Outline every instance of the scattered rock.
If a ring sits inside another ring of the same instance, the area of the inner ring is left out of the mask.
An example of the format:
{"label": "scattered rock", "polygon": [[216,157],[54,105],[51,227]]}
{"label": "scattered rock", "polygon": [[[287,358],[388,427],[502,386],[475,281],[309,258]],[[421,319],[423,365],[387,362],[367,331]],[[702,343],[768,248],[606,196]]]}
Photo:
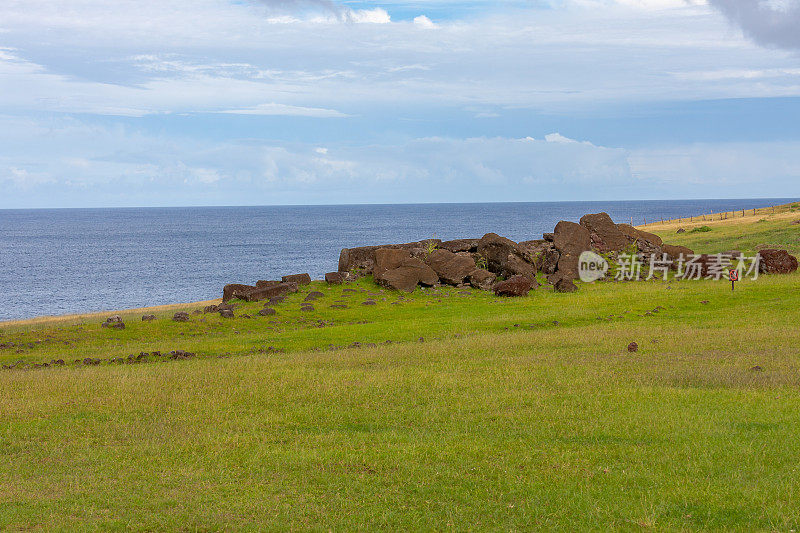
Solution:
{"label": "scattered rock", "polygon": [[222,318],[234,318],[235,316],[232,310],[228,309],[222,309],[218,312]]}
{"label": "scattered rock", "polygon": [[192,312],[193,315],[198,315],[203,314],[203,310],[197,309]]}
{"label": "scattered rock", "polygon": [[263,316],[268,316],[275,315],[276,313],[275,309],[269,307],[265,307],[258,312],[258,315]]}
{"label": "scattered rock", "polygon": [[679,228],[676,232],[676,233],[681,234],[681,233],[685,233],[687,231],[683,228]]}
{"label": "scattered rock", "polygon": [[186,312],[176,312],[173,317],[172,320],[176,322],[188,322],[190,319],[189,314]]}
{"label": "scattered rock", "polygon": [[143,315],[141,319],[143,321],[152,321],[156,319],[155,315],[151,314],[149,315]]}
{"label": "scattered rock", "polygon": [[496,296],[518,297],[527,295],[532,288],[532,284],[530,279],[524,276],[515,276],[507,280],[499,282],[494,287],[494,292]]}
{"label": "scattered rock", "polygon": [[639,346],[637,342],[632,342],[628,345],[627,349],[629,353],[636,353],[638,350]]}
{"label": "scattered rock", "polygon": [[308,312],[313,311],[315,310],[314,306],[310,304],[305,304],[301,306],[300,311]]}
{"label": "scattered rock", "polygon": [[125,325],[122,320],[120,316],[114,315],[115,316],[108,317],[105,322],[101,323],[101,327],[108,328],[121,329],[125,329]]}
{"label": "scattered rock", "polygon": [[757,365],[750,368],[751,373],[752,372],[762,372],[763,370],[763,368],[761,366]]}
{"label": "scattered rock", "polygon": [[329,306],[330,308],[343,309],[347,309],[348,307],[347,305],[343,304],[334,304]]}
{"label": "scattered rock", "polygon": [[377,305],[375,301],[373,300],[365,300],[365,301],[361,303],[361,305],[368,306],[372,306]]}
{"label": "scattered rock", "polygon": [[324,293],[317,291],[313,291],[308,293],[308,294],[304,299],[305,302],[314,301],[325,296]]}
{"label": "scattered rock", "polygon": [[796,271],[798,267],[798,262],[797,258],[789,254],[786,250],[772,249],[761,249],[758,253],[760,257],[759,272],[771,274],[788,274]]}
{"label": "scattered rock", "polygon": [[556,292],[565,293],[569,293],[574,292],[578,290],[578,288],[572,280],[567,278],[561,278],[555,283],[554,288]]}

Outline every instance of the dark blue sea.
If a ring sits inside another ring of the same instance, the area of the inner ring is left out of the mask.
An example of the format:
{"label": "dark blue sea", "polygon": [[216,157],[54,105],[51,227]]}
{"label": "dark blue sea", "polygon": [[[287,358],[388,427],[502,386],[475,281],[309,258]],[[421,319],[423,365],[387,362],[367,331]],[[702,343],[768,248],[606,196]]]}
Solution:
{"label": "dark blue sea", "polygon": [[259,279],[273,279],[288,273],[309,272],[314,278],[337,269],[340,248],[364,245],[406,242],[430,238],[448,239],[478,237],[491,231],[518,241],[540,238],[543,232],[551,231],[560,219],[576,221],[584,214],[607,211],[615,221],[639,224],[645,221],[784,204],[794,199],[761,199],[753,200],[709,200],[458,204],[310,206],[71,209],[0,210],[0,293],[4,296],[0,311],[0,320],[181,303],[218,298],[226,282],[253,283]]}

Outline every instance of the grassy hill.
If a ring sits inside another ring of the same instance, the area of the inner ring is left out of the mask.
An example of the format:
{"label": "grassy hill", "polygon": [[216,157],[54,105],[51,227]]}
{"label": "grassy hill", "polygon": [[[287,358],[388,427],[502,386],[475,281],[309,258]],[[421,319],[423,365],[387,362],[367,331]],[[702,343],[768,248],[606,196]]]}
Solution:
{"label": "grassy hill", "polygon": [[[142,352],[185,350],[198,355],[182,362],[149,356],[142,363],[0,371],[0,528],[105,530],[330,529],[334,530],[409,529],[795,529],[800,522],[797,429],[800,425],[800,274],[741,281],[733,293],[725,282],[689,281],[582,284],[577,294],[558,294],[543,288],[523,299],[498,299],[486,293],[445,288],[404,295],[382,291],[368,280],[346,287],[311,286],[277,306],[274,317],[258,317],[259,304],[240,304],[233,319],[194,314],[186,324],[169,321],[174,309],[156,311],[155,322],[141,322],[142,311],[123,313],[126,330],[100,328],[103,317],[0,324],[0,363],[125,357]],[[799,250],[800,212],[789,206],[772,215],[689,224],[683,234],[670,224],[647,226],[670,242],[708,253],[734,249],[751,252],[764,243]],[[298,310],[309,289],[323,292],[312,313]],[[346,302],[347,309],[328,307],[336,301]],[[640,347],[635,354],[626,349],[634,340]],[[712,231],[690,232],[703,224]]]}

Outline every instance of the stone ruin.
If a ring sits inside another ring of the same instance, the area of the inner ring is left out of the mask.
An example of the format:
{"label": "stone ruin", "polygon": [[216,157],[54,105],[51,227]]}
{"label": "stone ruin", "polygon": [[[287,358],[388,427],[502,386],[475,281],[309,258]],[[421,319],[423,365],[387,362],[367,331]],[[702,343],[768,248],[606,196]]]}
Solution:
{"label": "stone ruin", "polygon": [[[560,221],[552,233],[545,233],[542,239],[517,242],[490,232],[480,238],[448,240],[431,239],[408,243],[346,248],[341,251],[337,271],[325,274],[325,282],[338,285],[371,274],[377,284],[390,289],[411,292],[418,286],[448,285],[494,291],[498,295],[519,296],[538,286],[537,274],[541,273],[557,292],[571,292],[577,290],[579,256],[585,251],[595,251],[613,259],[620,253],[633,252],[645,257],[666,255],[669,260],[676,261],[682,255],[686,257],[695,254],[690,248],[665,244],[660,237],[627,224],[615,224],[607,213],[584,215],[578,222]],[[248,301],[270,300],[297,291],[299,286],[312,282],[309,274],[283,276],[280,281],[259,281],[254,285],[228,284],[223,291],[223,302],[238,298]],[[790,272],[797,269],[797,260],[784,251],[764,250],[762,254],[762,269],[766,272]]]}

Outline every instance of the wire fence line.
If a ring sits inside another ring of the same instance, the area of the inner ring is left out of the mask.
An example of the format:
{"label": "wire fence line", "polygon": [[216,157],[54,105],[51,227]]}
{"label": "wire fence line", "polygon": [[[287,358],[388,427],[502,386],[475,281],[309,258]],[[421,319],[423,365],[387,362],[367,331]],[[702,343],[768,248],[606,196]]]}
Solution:
{"label": "wire fence line", "polygon": [[[665,219],[661,217],[648,220],[645,216],[641,226],[654,226],[671,224],[690,223],[725,220],[729,219],[770,214],[775,214],[777,209],[788,208],[793,204],[786,204],[759,208],[738,210],[715,213],[711,213],[687,217],[671,219]],[[630,225],[634,225],[633,217]]]}

